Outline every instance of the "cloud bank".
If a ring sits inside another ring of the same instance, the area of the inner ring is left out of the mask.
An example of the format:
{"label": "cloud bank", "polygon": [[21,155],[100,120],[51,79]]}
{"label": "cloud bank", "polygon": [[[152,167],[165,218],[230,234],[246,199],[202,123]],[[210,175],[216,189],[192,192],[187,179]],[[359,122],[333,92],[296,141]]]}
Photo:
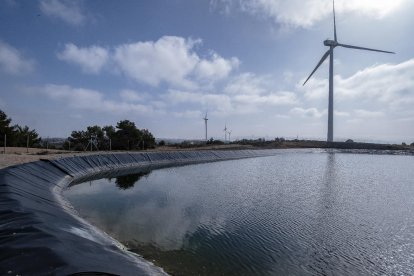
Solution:
{"label": "cloud bank", "polygon": [[[262,18],[267,18],[274,21],[275,23],[295,28],[299,27],[306,28],[312,27],[316,23],[324,19],[332,16],[332,2],[324,0],[308,0],[306,1],[300,0],[212,0],[212,6],[220,9],[227,13],[237,10]],[[387,16],[401,7],[406,0],[366,0],[362,1],[358,0],[335,0],[336,10],[338,14],[348,14],[352,13],[375,18],[382,18]]]}
{"label": "cloud bank", "polygon": [[156,41],[149,41],[129,43],[116,46],[109,50],[101,46],[79,47],[71,43],[65,45],[65,49],[57,54],[58,58],[63,61],[80,66],[83,72],[96,74],[100,72],[105,65],[112,63],[118,72],[135,81],[141,83],[156,87],[163,83],[177,87],[183,87],[187,88],[196,87],[196,82],[201,84],[215,82],[225,78],[240,65],[240,61],[235,57],[226,59],[214,52],[211,52],[210,56],[203,58],[195,52],[195,46],[201,44],[201,40],[196,40],[173,36],[164,36]]}

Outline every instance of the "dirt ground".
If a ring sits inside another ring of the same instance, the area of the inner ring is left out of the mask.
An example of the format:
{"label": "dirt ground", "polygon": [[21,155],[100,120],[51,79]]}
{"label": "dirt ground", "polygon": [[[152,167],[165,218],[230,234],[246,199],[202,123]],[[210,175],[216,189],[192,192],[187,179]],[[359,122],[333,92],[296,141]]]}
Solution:
{"label": "dirt ground", "polygon": [[6,147],[6,152],[4,155],[4,148],[0,148],[0,169],[3,168],[14,165],[36,161],[43,159],[50,159],[62,157],[67,156],[72,156],[81,154],[83,153],[77,153],[60,150],[50,150],[33,148],[25,149],[27,148],[11,147]]}
{"label": "dirt ground", "polygon": [[[61,150],[30,148],[29,149],[18,147],[6,147],[6,152],[4,155],[4,148],[0,148],[0,169],[10,166],[25,163],[37,161],[41,159],[55,159],[64,157],[84,155],[93,154],[99,154],[108,153],[107,151],[93,152],[73,152],[69,151]],[[174,147],[161,147],[151,151],[166,151],[189,150],[216,150],[249,148],[251,147],[241,147],[238,145],[219,145],[217,146],[211,146],[199,148],[182,149],[178,149]]]}

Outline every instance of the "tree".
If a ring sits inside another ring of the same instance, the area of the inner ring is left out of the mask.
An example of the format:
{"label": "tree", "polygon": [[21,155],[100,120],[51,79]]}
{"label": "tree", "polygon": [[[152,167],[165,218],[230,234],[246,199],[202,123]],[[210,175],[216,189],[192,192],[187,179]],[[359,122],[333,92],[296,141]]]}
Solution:
{"label": "tree", "polygon": [[127,150],[135,149],[137,148],[142,137],[142,134],[140,130],[136,127],[135,123],[128,120],[124,120],[119,122],[118,121],[116,128],[118,129],[116,132],[116,140],[115,142],[116,148]]}
{"label": "tree", "polygon": [[151,132],[150,133],[147,129],[143,129],[142,131],[141,129],[142,137],[142,149],[155,148],[155,139]]}
{"label": "tree", "polygon": [[0,111],[0,145],[3,146],[4,146],[4,135],[8,136],[7,137],[7,145],[12,145],[14,139],[15,131],[14,126],[10,126],[11,120],[11,118],[8,118],[6,114],[1,110]]}
{"label": "tree", "polygon": [[74,150],[85,150],[88,142],[90,138],[87,133],[86,131],[72,131],[71,135],[68,139],[72,146],[70,147]]}
{"label": "tree", "polygon": [[98,149],[102,149],[106,148],[106,143],[104,135],[104,132],[100,126],[94,125],[96,126],[88,126],[86,130],[87,131],[72,131],[71,137],[67,138],[73,147],[71,146],[74,150],[86,150],[86,146],[90,143],[91,139],[92,138],[96,136],[97,145]]}
{"label": "tree", "polygon": [[155,146],[155,139],[151,132],[146,129],[141,130],[136,127],[135,123],[128,120],[122,120],[117,123],[116,128],[109,125],[102,127],[96,125],[94,126],[88,126],[85,131],[72,131],[71,137],[68,138],[68,143],[64,145],[67,149],[70,141],[72,150],[85,150],[92,137],[96,135],[99,150],[107,150],[110,148],[109,143],[109,139],[111,139],[111,148],[115,150],[128,150],[154,148]]}
{"label": "tree", "polygon": [[90,142],[92,138],[96,138],[97,144],[98,149],[102,149],[106,148],[106,142],[104,138],[104,132],[100,126],[94,125],[96,126],[88,126],[87,129],[86,133],[89,139],[88,138],[88,143]]}
{"label": "tree", "polygon": [[35,144],[39,143],[41,139],[38,137],[38,133],[34,129],[30,130],[28,126],[20,127],[22,126],[16,125],[14,127],[15,130],[13,139],[12,144],[13,146],[22,147],[23,147],[27,146],[27,141],[28,143],[29,141],[28,145],[30,148],[31,147]]}
{"label": "tree", "polygon": [[110,126],[104,126],[102,129],[102,130],[104,133],[105,149],[109,150],[113,148],[112,144],[113,144],[115,138],[116,132],[115,128],[114,127],[109,125]]}
{"label": "tree", "polygon": [[113,126],[105,126],[101,129],[104,131],[105,136],[107,139],[111,139],[115,137],[116,130],[115,129]]}

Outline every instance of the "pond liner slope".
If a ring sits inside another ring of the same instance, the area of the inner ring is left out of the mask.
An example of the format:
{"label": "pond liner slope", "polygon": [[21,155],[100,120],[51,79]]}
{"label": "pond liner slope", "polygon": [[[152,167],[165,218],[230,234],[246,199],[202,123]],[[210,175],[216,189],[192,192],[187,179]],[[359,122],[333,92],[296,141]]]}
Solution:
{"label": "pond liner slope", "polygon": [[79,217],[68,202],[61,196],[62,190],[71,184],[78,183],[91,179],[101,178],[113,173],[154,169],[172,166],[255,157],[268,156],[276,154],[278,150],[241,150],[237,151],[195,151],[139,153],[113,153],[67,157],[55,160],[44,160],[10,167],[0,170],[0,275],[69,275],[84,272],[96,272],[119,275],[165,275],[164,271],[141,257],[128,251],[112,238]]}

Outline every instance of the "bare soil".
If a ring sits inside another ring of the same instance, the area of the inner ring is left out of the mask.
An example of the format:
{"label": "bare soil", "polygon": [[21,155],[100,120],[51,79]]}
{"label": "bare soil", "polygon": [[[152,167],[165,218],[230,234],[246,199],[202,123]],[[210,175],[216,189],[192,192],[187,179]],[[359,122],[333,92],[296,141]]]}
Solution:
{"label": "bare soil", "polygon": [[[4,155],[4,148],[0,148],[0,169],[10,166],[31,162],[38,161],[41,159],[45,159],[50,160],[64,157],[84,155],[95,154],[99,154],[108,153],[108,151],[80,152],[69,151],[63,150],[45,149],[31,148],[28,149],[20,147],[6,147],[6,152]],[[234,149],[232,150],[241,149],[246,149],[253,148],[250,146],[244,146],[236,145],[230,144],[232,145],[223,145],[205,146],[201,148],[196,148],[178,149],[175,147],[167,147],[169,146],[160,147],[154,150],[149,150],[147,151],[166,151],[189,150],[215,150]],[[121,151],[111,151],[114,152],[123,152]]]}
{"label": "bare soil", "polygon": [[18,147],[6,147],[6,153],[4,153],[4,148],[1,148],[0,153],[0,169],[3,168],[14,165],[31,162],[37,161],[41,159],[51,159],[58,158],[66,156],[72,156],[81,154],[83,153],[78,153],[61,150],[44,149],[32,148],[27,149]]}

